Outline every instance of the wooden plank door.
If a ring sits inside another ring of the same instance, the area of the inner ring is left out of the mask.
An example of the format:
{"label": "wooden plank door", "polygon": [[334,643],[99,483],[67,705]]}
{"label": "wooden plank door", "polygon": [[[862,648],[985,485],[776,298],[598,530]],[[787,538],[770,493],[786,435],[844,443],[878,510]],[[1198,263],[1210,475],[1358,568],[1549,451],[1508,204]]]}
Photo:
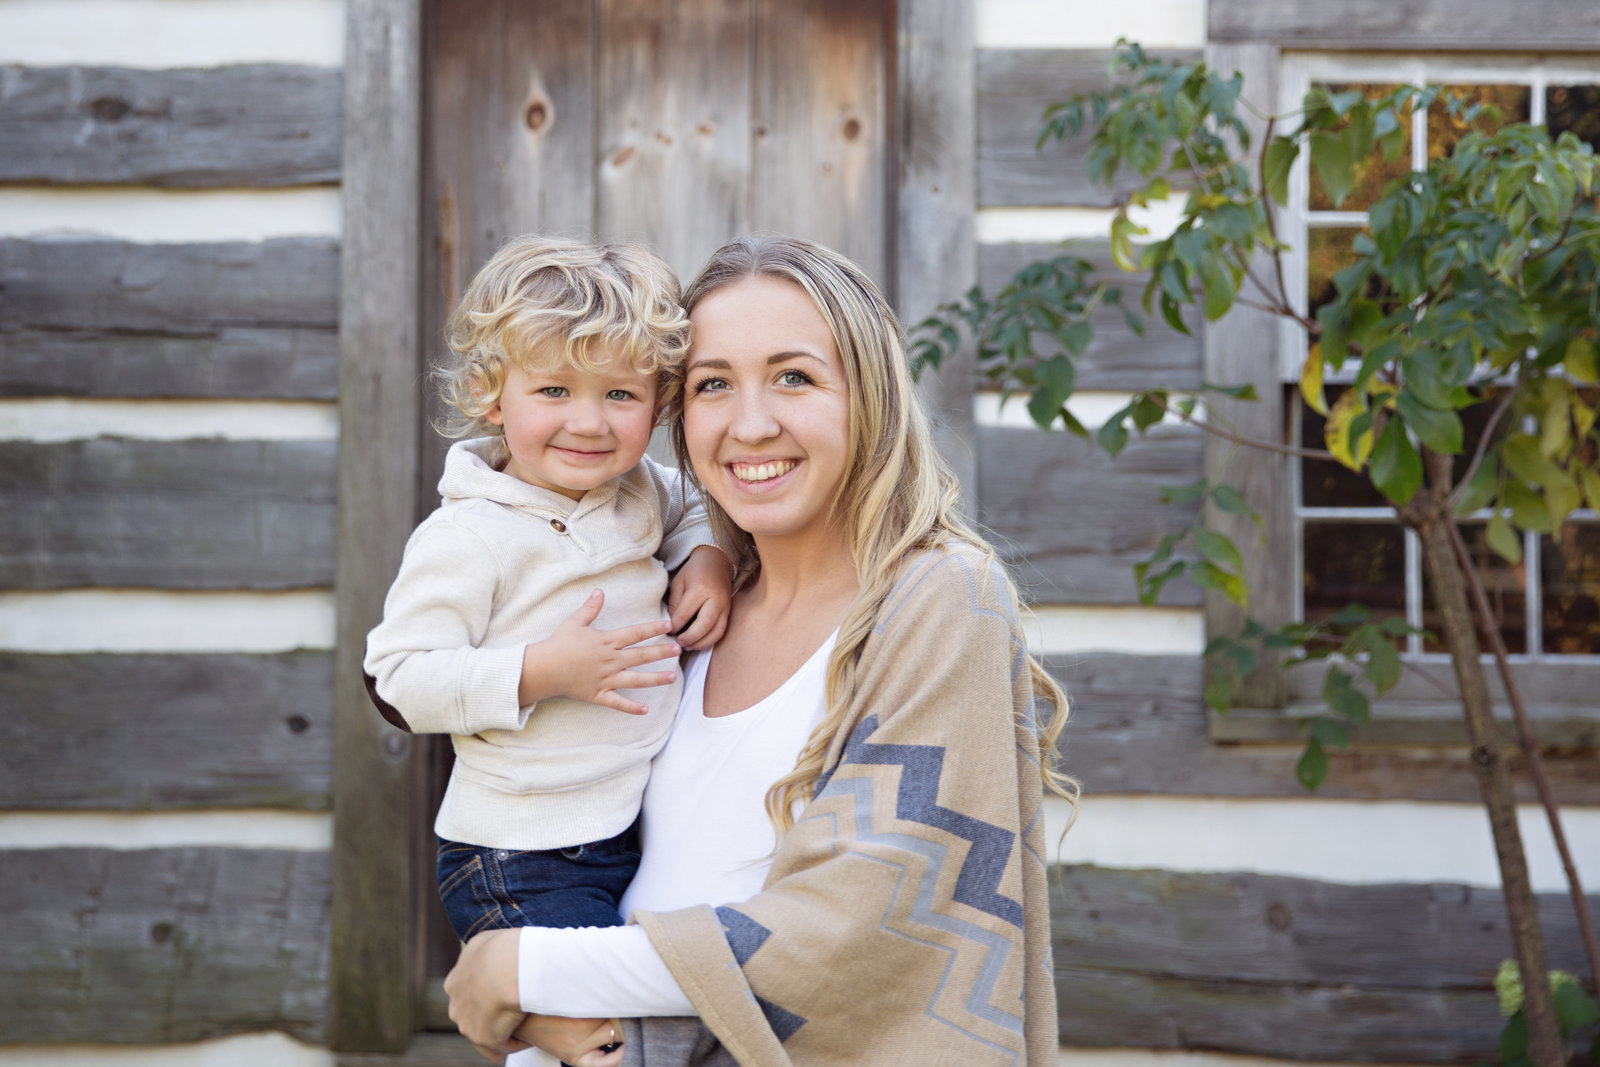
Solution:
{"label": "wooden plank door", "polygon": [[[443,352],[443,324],[475,270],[510,236],[530,232],[644,240],[655,247],[687,283],[709,254],[728,239],[754,229],[775,229],[815,239],[850,255],[892,294],[895,205],[893,87],[895,38],[892,5],[886,0],[678,0],[432,0],[425,8],[421,329],[424,362]],[[439,976],[456,949],[434,899],[426,824],[418,832],[419,908],[429,917],[427,973]],[[417,496],[424,513],[435,505],[445,443],[423,425]],[[448,747],[439,744],[425,774],[423,816],[431,819],[448,769]],[[425,409],[431,419],[438,410],[429,396]]]}

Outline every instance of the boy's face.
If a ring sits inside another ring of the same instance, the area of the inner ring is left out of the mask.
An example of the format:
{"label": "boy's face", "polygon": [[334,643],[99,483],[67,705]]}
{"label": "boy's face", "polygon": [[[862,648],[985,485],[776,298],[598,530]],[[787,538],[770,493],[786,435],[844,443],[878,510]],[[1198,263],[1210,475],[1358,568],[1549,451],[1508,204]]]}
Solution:
{"label": "boy's face", "polygon": [[653,377],[639,373],[623,359],[613,359],[598,373],[565,364],[531,372],[516,366],[508,367],[500,399],[485,417],[503,429],[510,456],[505,473],[573,499],[636,466],[646,450],[656,418],[656,385]]}

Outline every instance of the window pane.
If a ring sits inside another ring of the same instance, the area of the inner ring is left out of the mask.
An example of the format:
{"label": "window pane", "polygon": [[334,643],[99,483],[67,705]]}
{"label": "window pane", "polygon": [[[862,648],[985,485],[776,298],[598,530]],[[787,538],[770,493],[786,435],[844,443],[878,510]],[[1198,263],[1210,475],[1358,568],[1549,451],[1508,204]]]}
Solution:
{"label": "window pane", "polygon": [[[1406,130],[1406,148],[1391,160],[1386,160],[1380,148],[1357,163],[1352,188],[1341,204],[1335,205],[1326,192],[1314,168],[1310,172],[1309,207],[1313,210],[1334,210],[1365,211],[1376,200],[1390,180],[1406,173],[1411,169],[1410,154],[1410,115],[1405,115],[1401,121]],[[1370,101],[1400,88],[1399,84],[1357,83],[1338,83],[1324,86],[1330,94],[1357,90]]]}
{"label": "window pane", "polygon": [[[1500,621],[1502,636],[1509,653],[1527,652],[1526,624],[1525,561],[1513,567],[1489,548],[1486,541],[1484,524],[1467,524],[1462,526],[1462,533],[1479,573],[1483,579],[1491,609]],[[1424,651],[1446,653],[1438,613],[1434,607],[1427,570],[1423,567],[1423,626],[1432,635],[1424,639]]]}
{"label": "window pane", "polygon": [[1548,653],[1569,654],[1600,654],[1600,525],[1593,522],[1569,522],[1562,527],[1559,537],[1543,539],[1542,573],[1541,578],[1543,599],[1542,616],[1544,629],[1543,650]]}
{"label": "window pane", "polygon": [[1310,622],[1321,621],[1351,603],[1359,603],[1381,616],[1393,615],[1405,617],[1404,549],[1403,534],[1398,524],[1316,522],[1306,522],[1303,529],[1303,560],[1304,618]]}
{"label": "window pane", "polygon": [[[1364,473],[1354,472],[1337,462],[1306,459],[1301,461],[1301,504],[1308,507],[1386,507],[1390,504],[1373,486]],[[1325,418],[1304,405],[1297,388],[1290,388],[1291,402],[1299,406],[1301,414],[1301,448],[1326,449]],[[1330,387],[1325,390],[1326,400],[1331,406],[1344,391],[1345,387]]]}
{"label": "window pane", "polygon": [[[1528,121],[1531,115],[1531,88],[1525,85],[1444,85],[1441,96],[1429,107],[1427,135],[1427,158],[1430,162],[1448,154],[1467,132],[1474,130],[1487,133],[1509,124]],[[1444,95],[1454,96],[1464,104],[1486,105],[1498,110],[1498,116],[1488,111],[1480,112],[1471,123],[1464,122],[1459,115],[1449,115]]]}
{"label": "window pane", "polygon": [[1364,230],[1351,227],[1310,227],[1307,231],[1307,315],[1314,318],[1318,308],[1334,299],[1337,294],[1333,281],[1333,276],[1357,259],[1352,247],[1355,237]]}
{"label": "window pane", "polygon": [[1600,152],[1600,85],[1577,85],[1573,86],[1550,86],[1545,91],[1546,123],[1552,137],[1569,130]]}

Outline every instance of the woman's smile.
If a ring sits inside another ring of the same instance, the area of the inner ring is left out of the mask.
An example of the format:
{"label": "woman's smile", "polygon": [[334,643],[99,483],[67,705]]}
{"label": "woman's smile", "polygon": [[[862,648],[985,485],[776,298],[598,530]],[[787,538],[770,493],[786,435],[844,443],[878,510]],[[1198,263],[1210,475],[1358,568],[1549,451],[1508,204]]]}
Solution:
{"label": "woman's smile", "polygon": [[736,461],[727,465],[736,479],[751,484],[769,482],[789,473],[797,467],[799,461],[792,459],[755,462],[742,462]]}

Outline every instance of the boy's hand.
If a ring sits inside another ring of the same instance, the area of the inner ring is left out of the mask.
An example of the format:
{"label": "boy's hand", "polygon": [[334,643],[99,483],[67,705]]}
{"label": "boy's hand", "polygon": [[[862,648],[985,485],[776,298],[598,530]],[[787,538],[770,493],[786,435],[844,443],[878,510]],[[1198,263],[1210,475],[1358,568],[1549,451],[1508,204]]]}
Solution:
{"label": "boy's hand", "polygon": [[725,630],[731,602],[732,567],[721,551],[709,545],[702,545],[695,548],[671,581],[667,595],[672,629],[682,647],[692,649],[708,648],[721,638]]}
{"label": "boy's hand", "polygon": [[638,644],[668,632],[669,622],[655,621],[609,630],[596,630],[592,625],[603,605],[604,593],[598,589],[546,639],[526,646],[517,697],[522,707],[559,694],[632,714],[646,714],[647,706],[621,696],[616,690],[644,688],[669,684],[674,680],[675,671],[635,671],[641,665],[674,658],[681,652],[677,643]]}

